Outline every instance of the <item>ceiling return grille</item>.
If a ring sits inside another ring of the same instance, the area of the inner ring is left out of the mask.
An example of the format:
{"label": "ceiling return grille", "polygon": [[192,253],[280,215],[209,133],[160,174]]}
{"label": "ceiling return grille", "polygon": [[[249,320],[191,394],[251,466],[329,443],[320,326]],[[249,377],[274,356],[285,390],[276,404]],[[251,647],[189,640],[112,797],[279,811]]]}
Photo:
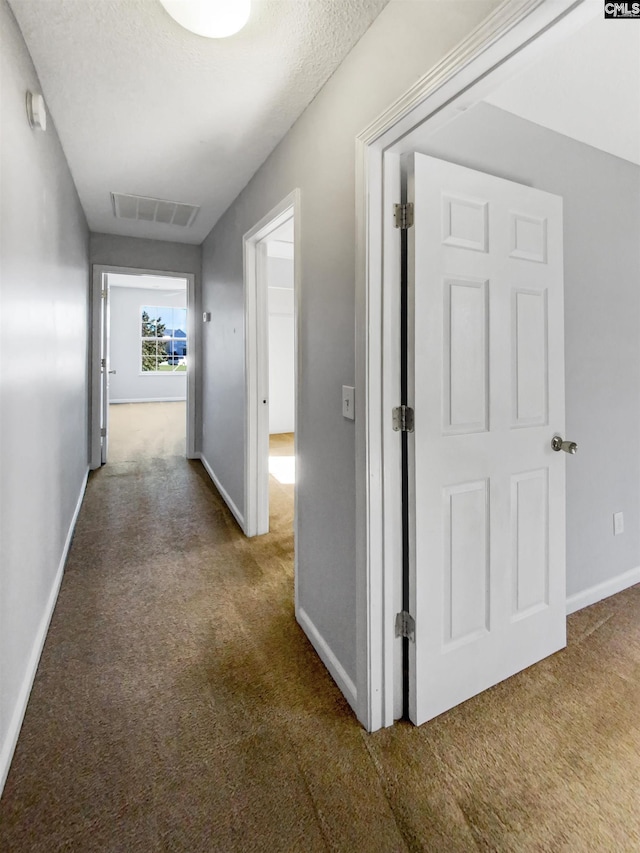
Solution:
{"label": "ceiling return grille", "polygon": [[188,204],[152,198],[111,192],[111,196],[114,214],[118,218],[149,222],[154,222],[183,227],[189,227],[194,222],[200,207]]}

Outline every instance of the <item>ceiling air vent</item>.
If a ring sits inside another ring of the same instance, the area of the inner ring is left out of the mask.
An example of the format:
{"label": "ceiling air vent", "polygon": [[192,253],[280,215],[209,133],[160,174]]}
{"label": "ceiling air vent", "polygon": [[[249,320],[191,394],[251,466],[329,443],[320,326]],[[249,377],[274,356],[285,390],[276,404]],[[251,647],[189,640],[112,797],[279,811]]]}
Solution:
{"label": "ceiling air vent", "polygon": [[155,222],[183,227],[189,227],[194,221],[200,208],[199,206],[145,197],[111,192],[111,198],[115,217],[148,222]]}

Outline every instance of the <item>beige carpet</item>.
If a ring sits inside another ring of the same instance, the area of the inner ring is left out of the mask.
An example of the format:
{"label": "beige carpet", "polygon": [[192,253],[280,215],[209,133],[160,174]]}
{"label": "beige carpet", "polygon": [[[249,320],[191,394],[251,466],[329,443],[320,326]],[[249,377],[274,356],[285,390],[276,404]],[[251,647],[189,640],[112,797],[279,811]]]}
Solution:
{"label": "beige carpet", "polygon": [[0,850],[6,853],[121,851],[266,851],[370,853],[484,851],[640,851],[640,586],[570,617],[570,648],[418,729],[404,723],[369,736],[363,731],[293,619],[291,523],[266,536],[246,541],[199,463],[168,457],[111,464],[91,477],[58,602],[0,809]]}
{"label": "beige carpet", "polygon": [[154,403],[113,404],[109,408],[109,431],[108,462],[112,463],[147,459],[170,456],[186,456],[186,402],[164,402]]}
{"label": "beige carpet", "polygon": [[[270,476],[269,501],[269,524],[271,533],[279,534],[290,537],[293,529],[294,494],[294,485],[279,482],[274,476]],[[294,433],[283,433],[281,434],[271,434],[269,444],[269,456],[294,456]]]}

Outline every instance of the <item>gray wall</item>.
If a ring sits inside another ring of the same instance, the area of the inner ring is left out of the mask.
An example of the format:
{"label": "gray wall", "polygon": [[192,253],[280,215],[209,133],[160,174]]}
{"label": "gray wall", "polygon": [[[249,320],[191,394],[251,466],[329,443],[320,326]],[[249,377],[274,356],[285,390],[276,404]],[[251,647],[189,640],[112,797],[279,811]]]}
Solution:
{"label": "gray wall", "polygon": [[[422,152],[564,196],[566,402],[566,435],[579,443],[578,456],[567,459],[567,596],[571,596],[640,566],[640,167],[526,121],[490,105],[480,104],[440,131],[421,148]],[[613,512],[624,511],[625,533],[613,537]]]}
{"label": "gray wall", "polygon": [[6,0],[0,0],[1,122],[0,259],[1,302],[0,341],[0,784],[1,790],[37,657],[63,552],[88,465],[87,422],[88,228],[51,118],[46,133],[30,129],[25,113],[25,91],[40,89],[36,73]]}
{"label": "gray wall", "polygon": [[172,272],[190,273],[195,275],[197,285],[201,276],[202,246],[165,241],[145,239],[98,233],[91,233],[90,238],[90,260],[91,264],[109,265]]}
{"label": "gray wall", "polygon": [[356,498],[354,424],[341,416],[341,385],[354,385],[355,177],[354,137],[436,63],[484,18],[497,2],[478,0],[439,2],[401,2],[391,1],[213,230],[203,245],[203,309],[214,314],[204,333],[203,452],[236,506],[244,507],[244,372],[242,236],[296,187],[301,189],[301,263],[300,394],[298,405],[298,444],[300,465],[298,515],[299,602],[351,679],[356,680],[355,502]]}
{"label": "gray wall", "polygon": [[186,307],[186,290],[171,291],[159,289],[111,286],[109,294],[110,308],[110,369],[117,371],[109,379],[110,402],[156,400],[186,400],[186,373],[145,374],[141,373],[141,336],[140,309],[142,305],[155,306]]}

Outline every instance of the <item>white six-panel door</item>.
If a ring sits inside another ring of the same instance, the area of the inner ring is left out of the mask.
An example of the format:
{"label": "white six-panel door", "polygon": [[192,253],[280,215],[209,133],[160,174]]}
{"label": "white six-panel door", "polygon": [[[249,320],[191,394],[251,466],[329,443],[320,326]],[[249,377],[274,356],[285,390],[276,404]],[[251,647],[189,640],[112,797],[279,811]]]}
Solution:
{"label": "white six-panel door", "polygon": [[410,600],[417,629],[410,653],[410,718],[418,725],[565,646],[565,454],[552,451],[551,439],[564,431],[562,198],[416,153],[408,189],[416,220],[409,233],[409,404],[415,409],[415,430],[409,442],[411,544]]}

